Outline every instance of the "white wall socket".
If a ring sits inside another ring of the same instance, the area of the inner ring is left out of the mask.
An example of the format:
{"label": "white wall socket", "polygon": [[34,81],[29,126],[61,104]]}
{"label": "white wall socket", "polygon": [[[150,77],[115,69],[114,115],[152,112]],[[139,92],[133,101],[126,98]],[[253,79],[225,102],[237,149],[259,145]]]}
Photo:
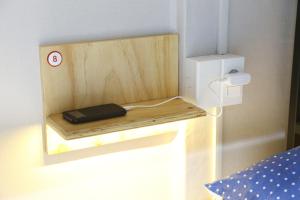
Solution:
{"label": "white wall socket", "polygon": [[[195,104],[204,109],[221,106],[226,106],[240,104],[242,103],[243,90],[243,86],[227,86],[219,81],[213,82],[215,80],[219,80],[223,78],[225,74],[227,74],[233,70],[236,70],[240,72],[244,72],[245,58],[237,55],[225,54],[227,55],[215,55],[186,58],[184,62],[184,67],[182,89],[182,96],[187,100],[194,104]],[[209,89],[210,84],[213,90]]]}

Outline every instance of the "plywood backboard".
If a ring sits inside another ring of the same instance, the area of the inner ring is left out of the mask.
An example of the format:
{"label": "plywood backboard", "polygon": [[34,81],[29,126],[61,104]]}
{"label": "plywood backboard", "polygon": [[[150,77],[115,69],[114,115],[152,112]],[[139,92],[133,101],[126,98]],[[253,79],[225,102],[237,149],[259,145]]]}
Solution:
{"label": "plywood backboard", "polygon": [[[135,38],[101,41],[45,46],[40,47],[41,68],[43,87],[45,117],[68,110],[107,103],[112,103],[125,104],[156,99],[161,99],[178,95],[178,36],[175,34],[162,35]],[[49,54],[54,51],[60,52],[63,60],[60,66],[53,67],[48,63],[47,58]]]}

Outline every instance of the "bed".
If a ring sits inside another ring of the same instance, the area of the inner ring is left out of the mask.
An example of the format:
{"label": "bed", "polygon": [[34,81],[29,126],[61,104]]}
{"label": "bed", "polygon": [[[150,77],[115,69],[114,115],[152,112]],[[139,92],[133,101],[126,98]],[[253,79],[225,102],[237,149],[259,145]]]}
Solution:
{"label": "bed", "polygon": [[242,171],[230,176],[225,179],[219,180],[213,183],[205,185],[205,186],[217,199],[232,200],[291,200],[300,199],[300,146],[286,152],[275,155],[252,166]]}

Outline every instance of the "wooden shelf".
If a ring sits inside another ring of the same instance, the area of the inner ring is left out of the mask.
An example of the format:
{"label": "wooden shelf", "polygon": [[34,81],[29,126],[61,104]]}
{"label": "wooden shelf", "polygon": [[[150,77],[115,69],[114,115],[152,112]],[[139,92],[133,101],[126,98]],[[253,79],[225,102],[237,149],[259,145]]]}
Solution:
{"label": "wooden shelf", "polygon": [[[190,104],[180,99],[177,99],[163,105],[154,108],[140,109],[132,110],[128,112],[126,116],[110,119],[76,125],[69,123],[63,119],[62,114],[56,114],[50,115],[47,119],[47,125],[51,126],[58,133],[65,139],[68,140],[75,139],[103,134],[131,129],[160,124],[199,117],[207,115],[205,111]],[[149,105],[161,102],[162,100],[155,100],[134,104],[135,105],[143,104],[144,105]]]}

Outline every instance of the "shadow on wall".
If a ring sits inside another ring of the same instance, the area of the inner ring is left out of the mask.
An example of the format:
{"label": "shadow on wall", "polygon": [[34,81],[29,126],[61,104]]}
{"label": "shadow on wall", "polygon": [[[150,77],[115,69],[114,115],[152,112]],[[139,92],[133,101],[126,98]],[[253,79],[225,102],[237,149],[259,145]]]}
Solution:
{"label": "shadow on wall", "polygon": [[95,156],[100,156],[102,155],[116,153],[124,151],[137,150],[137,149],[153,147],[157,146],[162,145],[168,144],[172,142],[176,136],[176,133],[167,133],[163,135],[161,135],[151,136],[143,138],[132,140],[131,141],[117,142],[112,144],[108,144],[100,147],[94,147],[78,150],[76,150],[55,155],[45,155],[45,160],[44,160],[46,165],[50,165],[60,163],[71,161],[79,160],[80,159],[87,158]]}
{"label": "shadow on wall", "polygon": [[[223,160],[230,160],[230,162],[223,162],[223,169],[227,169],[223,171],[223,178],[233,173],[237,170],[242,170],[256,163],[260,159],[265,159],[276,152],[280,149],[284,149],[286,141],[286,136],[285,131],[278,131],[277,133],[269,134],[258,137],[251,138],[223,144]],[[235,157],[237,159],[231,159]]]}

